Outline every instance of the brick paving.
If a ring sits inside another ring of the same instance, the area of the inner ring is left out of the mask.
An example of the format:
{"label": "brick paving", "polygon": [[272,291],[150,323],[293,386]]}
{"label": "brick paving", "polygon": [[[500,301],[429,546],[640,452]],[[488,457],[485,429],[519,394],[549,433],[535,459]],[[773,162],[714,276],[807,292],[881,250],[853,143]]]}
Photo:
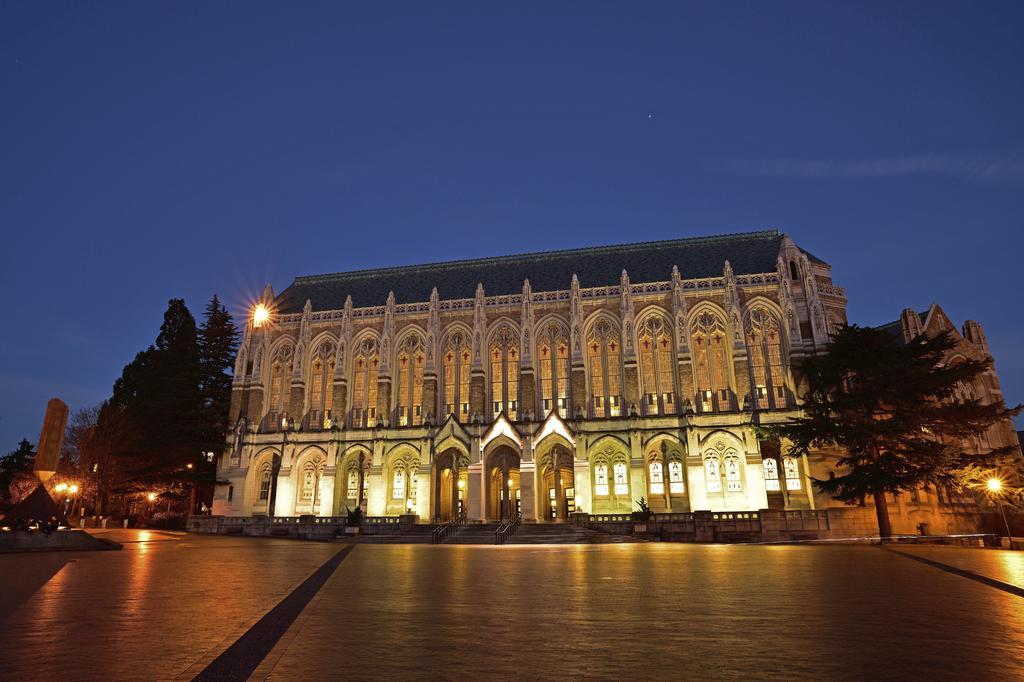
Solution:
{"label": "brick paving", "polygon": [[[719,546],[643,543],[623,545],[473,547],[467,546],[360,545],[350,550],[256,668],[253,679],[446,679],[571,677],[693,679],[815,679],[850,678],[1015,679],[1024,671],[1024,599],[874,547]],[[126,548],[119,552],[0,556],[0,614],[4,627],[0,679],[156,680],[193,678],[221,655],[342,548],[338,544],[117,531]],[[910,548],[926,557],[1012,583],[1024,557],[1006,552],[949,548]]]}

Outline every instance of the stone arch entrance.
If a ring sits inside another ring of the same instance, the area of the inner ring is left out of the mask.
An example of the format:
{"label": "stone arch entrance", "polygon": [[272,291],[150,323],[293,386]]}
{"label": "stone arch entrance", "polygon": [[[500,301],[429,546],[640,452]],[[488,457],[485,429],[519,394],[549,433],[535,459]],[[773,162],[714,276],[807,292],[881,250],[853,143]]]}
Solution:
{"label": "stone arch entrance", "polygon": [[556,522],[563,522],[568,520],[570,514],[576,510],[574,472],[572,455],[562,446],[556,445],[541,458],[541,505],[538,515],[549,521]]}
{"label": "stone arch entrance", "polygon": [[486,519],[496,521],[513,519],[521,513],[520,454],[509,446],[501,445],[487,457],[484,475],[485,485]]}
{"label": "stone arch entrance", "polygon": [[435,457],[433,479],[433,501],[432,516],[437,521],[449,521],[466,514],[466,500],[468,480],[468,462],[462,454],[456,449],[452,448]]}

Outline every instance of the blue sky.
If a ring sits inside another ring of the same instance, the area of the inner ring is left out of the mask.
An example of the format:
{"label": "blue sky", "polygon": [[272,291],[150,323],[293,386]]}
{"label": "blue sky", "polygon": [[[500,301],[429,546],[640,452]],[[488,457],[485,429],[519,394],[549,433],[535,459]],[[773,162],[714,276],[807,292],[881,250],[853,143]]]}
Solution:
{"label": "blue sky", "polygon": [[1024,401],[1024,327],[1018,302],[1024,207],[1024,3],[819,2],[633,3],[0,2],[0,211],[4,255],[0,281],[9,298],[0,332],[0,453],[37,436],[47,398],[61,396],[76,408],[104,400],[124,364],[155,338],[168,298],[184,297],[196,315],[214,291],[237,310],[269,280],[280,292],[296,274],[776,227],[832,265],[836,282],[847,288],[851,320],[872,325],[939,301],[957,324],[970,317],[984,324],[1009,402]]}

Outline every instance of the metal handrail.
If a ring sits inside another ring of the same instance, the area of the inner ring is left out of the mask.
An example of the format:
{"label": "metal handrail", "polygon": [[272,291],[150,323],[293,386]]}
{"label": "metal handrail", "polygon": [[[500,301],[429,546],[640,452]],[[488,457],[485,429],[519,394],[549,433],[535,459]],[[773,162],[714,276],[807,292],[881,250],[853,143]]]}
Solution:
{"label": "metal handrail", "polygon": [[515,518],[509,521],[502,523],[495,532],[495,545],[504,545],[509,537],[516,531],[520,524],[521,520],[521,515],[517,514]]}
{"label": "metal handrail", "polygon": [[466,523],[466,518],[464,514],[460,514],[447,523],[435,527],[432,531],[432,544],[440,544],[453,534],[455,530]]}

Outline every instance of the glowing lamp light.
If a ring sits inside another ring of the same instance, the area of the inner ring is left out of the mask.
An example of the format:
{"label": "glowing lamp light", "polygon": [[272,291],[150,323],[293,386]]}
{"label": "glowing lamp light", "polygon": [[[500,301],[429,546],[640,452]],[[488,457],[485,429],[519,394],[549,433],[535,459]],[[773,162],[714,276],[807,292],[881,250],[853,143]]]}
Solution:
{"label": "glowing lamp light", "polygon": [[986,486],[989,491],[993,493],[997,493],[1001,490],[1003,485],[1001,480],[993,477],[987,480]]}
{"label": "glowing lamp light", "polygon": [[187,469],[191,469],[190,470],[193,468],[193,464],[191,463],[187,463],[186,465]]}
{"label": "glowing lamp light", "polygon": [[463,489],[465,486],[465,481],[460,479],[459,481],[458,479],[457,485],[459,489]]}
{"label": "glowing lamp light", "polygon": [[260,327],[265,323],[269,321],[270,316],[270,312],[266,305],[261,302],[254,307],[252,318],[254,327]]}
{"label": "glowing lamp light", "polygon": [[78,493],[79,487],[77,484],[71,484],[68,488],[69,492],[73,495]]}
{"label": "glowing lamp light", "polygon": [[63,492],[67,490],[68,489],[68,485],[67,484],[62,482],[62,483],[57,484],[55,487],[55,491],[58,492]]}
{"label": "glowing lamp light", "polygon": [[149,493],[147,497],[149,501],[150,502],[154,502],[156,499],[157,495],[154,493]]}

